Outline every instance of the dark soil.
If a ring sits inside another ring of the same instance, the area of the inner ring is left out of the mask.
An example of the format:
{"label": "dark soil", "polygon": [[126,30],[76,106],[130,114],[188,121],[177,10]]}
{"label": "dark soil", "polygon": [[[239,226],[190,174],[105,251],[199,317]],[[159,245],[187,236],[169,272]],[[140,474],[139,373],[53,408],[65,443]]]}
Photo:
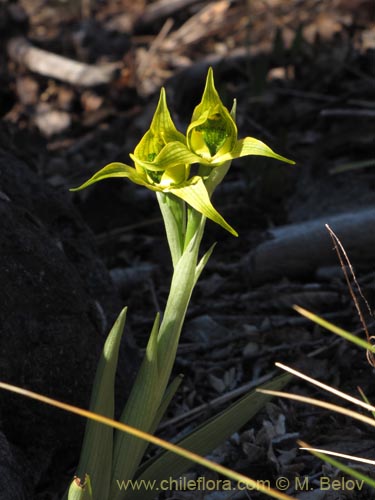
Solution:
{"label": "dark soil", "polygon": [[[86,88],[35,73],[1,53],[0,113],[7,127],[11,127],[21,155],[36,164],[39,176],[61,191],[80,184],[105,164],[117,160],[128,163],[128,157],[149,125],[161,85],[166,86],[169,105],[178,128],[184,131],[202,91],[207,67],[213,64],[217,88],[229,108],[236,97],[239,136],[255,136],[297,163],[295,167],[255,157],[237,160],[215,195],[214,205],[241,235],[237,240],[212,223],[208,224],[203,247],[219,242],[193,296],[174,369],[185,377],[158,433],[170,440],[185,433],[229,404],[231,391],[274,372],[277,360],[360,398],[357,387],[375,402],[374,371],[362,350],[320,329],[298,315],[292,308],[295,303],[365,337],[340,266],[322,261],[306,276],[285,273],[284,277],[252,285],[249,254],[268,238],[268,229],[373,207],[375,202],[374,135],[375,108],[374,65],[375,37],[373,7],[369,1],[273,1],[272,7],[263,2],[194,2],[169,16],[144,17],[153,3],[108,0],[91,4],[59,1],[27,0],[2,7],[10,20],[2,34],[4,47],[15,34],[24,33],[33,45],[89,64],[118,62],[118,71],[108,84]],[[70,197],[94,234],[98,250],[111,275],[120,302],[129,307],[128,326],[142,351],[156,311],[162,310],[167,294],[171,267],[161,219],[154,194],[121,180],[109,180]],[[288,400],[274,399],[259,415],[211,455],[214,459],[256,479],[269,479],[273,484],[278,477],[309,477],[312,491],[287,490],[289,494],[302,500],[368,499],[374,495],[369,491],[324,491],[319,488],[319,478],[342,476],[298,447],[297,438],[318,447],[374,459],[375,438],[371,428],[342,416]],[[373,260],[367,255],[356,277],[372,309],[374,306]],[[242,494],[171,492],[160,498],[188,499],[261,498],[260,493]],[[201,8],[228,5],[224,17],[200,29],[196,16]],[[306,383],[294,380],[287,390],[319,398],[330,398]],[[49,484],[35,496],[35,500],[55,499],[57,494]],[[307,260],[315,251],[313,241],[307,245],[301,240],[300,255]],[[192,19],[196,20],[189,32],[197,37],[192,43],[181,29]],[[169,17],[174,23],[163,39],[156,39]],[[227,393],[227,403],[217,405],[214,400]],[[206,474],[193,468],[189,478]],[[362,465],[360,470],[373,475],[370,466]],[[68,476],[72,471],[70,462],[65,469]]]}

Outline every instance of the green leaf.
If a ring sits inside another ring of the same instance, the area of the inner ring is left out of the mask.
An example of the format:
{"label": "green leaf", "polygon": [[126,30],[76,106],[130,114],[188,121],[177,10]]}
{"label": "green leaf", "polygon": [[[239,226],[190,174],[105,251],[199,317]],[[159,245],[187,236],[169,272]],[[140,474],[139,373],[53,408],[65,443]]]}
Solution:
{"label": "green leaf", "polygon": [[352,162],[340,165],[337,166],[330,169],[329,172],[331,174],[336,174],[348,171],[356,170],[371,167],[375,167],[375,161],[372,157],[372,159],[368,159],[359,161]]}
{"label": "green leaf", "polygon": [[[365,403],[371,406],[371,404],[369,400],[366,395],[361,388],[362,387],[357,387],[358,390],[362,398]],[[375,420],[375,411],[371,411],[373,417]]]}
{"label": "green leaf", "polygon": [[180,234],[182,230],[184,233],[184,214],[185,206],[181,200],[167,193],[158,192],[157,197],[160,209],[162,213],[166,233],[172,259],[173,267],[175,267],[182,254],[184,234]]}
{"label": "green leaf", "polygon": [[210,257],[216,245],[216,241],[203,256],[196,267],[195,280],[195,282],[197,282],[200,276]]}
{"label": "green leaf", "polygon": [[[156,414],[153,422],[150,428],[149,433],[154,434],[169,405],[171,401],[176,393],[183,379],[183,375],[178,375],[168,386],[162,401]],[[139,471],[143,470],[143,464],[137,470],[137,474],[139,474]]]}
{"label": "green leaf", "polygon": [[[160,402],[163,396],[164,390],[160,388],[157,346],[157,340],[159,329],[160,315],[157,313],[149,339],[144,359],[139,370],[137,377],[124,409],[121,416],[120,421],[137,428],[148,432],[156,416]],[[114,500],[122,499],[122,495],[117,486],[114,480],[120,478],[125,480],[132,478],[148,445],[149,444],[135,437],[116,431],[115,436],[112,475],[112,481],[109,499]]]}
{"label": "green leaf", "polygon": [[225,220],[216,210],[211,203],[206,187],[201,177],[197,176],[192,178],[186,183],[175,188],[172,187],[167,190],[185,201],[197,211],[221,226],[235,236],[239,235]]}
{"label": "green leaf", "polygon": [[101,423],[130,434],[153,444],[164,448],[212,470],[244,485],[247,485],[253,489],[257,489],[274,498],[285,500],[293,500],[292,497],[268,487],[267,485],[260,484],[252,479],[240,473],[238,473],[228,468],[213,462],[199,455],[192,453],[164,440],[109,418],[98,415],[89,411],[51,398],[28,390],[20,387],[5,383],[0,381],[0,389],[6,390],[16,394],[21,395],[54,407]]}
{"label": "green leaf", "polygon": [[359,346],[360,347],[375,353],[375,346],[341,328],[306,310],[298,306],[292,306],[298,313],[307,318],[326,329]]}
{"label": "green leaf", "polygon": [[[259,394],[254,391],[242,398],[220,413],[201,425],[188,436],[179,441],[178,445],[187,449],[193,452],[205,455],[213,450],[244,425],[269,401],[269,397],[259,397]],[[137,478],[138,481],[143,480],[147,481],[152,480],[161,481],[167,477],[177,477],[185,472],[191,466],[191,462],[182,457],[169,452],[163,452],[157,457],[144,464],[144,471]],[[275,389],[284,387],[292,377],[289,374],[278,377],[272,381],[262,385],[261,388],[271,388]],[[143,490],[138,492],[132,491],[131,500],[152,500],[154,493]]]}
{"label": "green leaf", "polygon": [[[84,477],[86,473],[92,478],[93,500],[102,500],[108,497],[111,478],[112,455],[113,449],[113,431],[108,427],[96,422],[89,420],[86,425],[85,434],[79,464],[77,470],[77,477]],[[112,418],[114,417],[114,390],[119,348],[125,324],[127,308],[123,308],[108,336],[101,355],[94,380],[90,406],[90,411]]]}
{"label": "green leaf", "polygon": [[175,377],[173,381],[169,385],[166,390],[161,403],[159,407],[149,431],[153,435],[158,426],[174,396],[179,388],[183,379],[183,375],[180,374],[179,376]]}
{"label": "green leaf", "polygon": [[[93,500],[91,484],[90,481],[90,477],[86,474],[83,482],[77,477],[73,480],[68,491],[68,500]],[[103,500],[107,497],[103,497],[102,500]]]}
{"label": "green leaf", "polygon": [[[321,452],[315,451],[317,450],[306,448],[310,453],[319,458],[325,462],[330,464],[345,473],[355,478],[360,481],[363,481],[362,486],[364,483],[368,485],[373,488],[375,488],[375,480],[348,466],[326,454]],[[308,446],[304,443],[298,443],[303,444],[304,448]],[[363,488],[359,487],[358,489],[360,490]]]}
{"label": "green leaf", "polygon": [[264,156],[272,158],[291,164],[295,164],[295,162],[284,157],[276,153],[264,143],[261,141],[251,137],[247,137],[237,141],[232,151],[222,155],[212,162],[213,166],[215,162],[220,163],[244,156],[253,155]]}

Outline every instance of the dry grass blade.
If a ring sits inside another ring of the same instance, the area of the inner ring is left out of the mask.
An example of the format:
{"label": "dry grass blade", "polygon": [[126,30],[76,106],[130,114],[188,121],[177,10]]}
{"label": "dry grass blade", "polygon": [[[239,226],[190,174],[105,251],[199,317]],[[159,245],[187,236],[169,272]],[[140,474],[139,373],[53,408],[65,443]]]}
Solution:
{"label": "dry grass blade", "polygon": [[[361,482],[356,482],[358,490],[362,491],[363,484],[368,484],[371,488],[375,488],[375,480],[370,477],[365,475],[359,471],[340,462],[336,460],[329,455],[333,454],[324,450],[316,450],[301,440],[297,443],[312,454],[325,462],[330,464],[344,473],[353,477]],[[354,459],[357,457],[349,457]]]}
{"label": "dry grass blade", "polygon": [[375,428],[375,421],[373,418],[367,417],[355,411],[347,409],[343,407],[324,401],[295,394],[276,391],[265,390],[261,389],[257,389],[257,391],[262,393],[267,394],[274,396],[293,400],[319,407],[342,414],[344,415],[360,421],[369,425]]}
{"label": "dry grass blade", "polygon": [[298,371],[287,366],[277,362],[275,365],[280,368],[300,378],[305,380],[318,387],[346,400],[364,408],[365,409],[371,411],[375,411],[375,406],[353,397],[335,388],[310,377]]}
{"label": "dry grass blade", "polygon": [[[375,465],[375,460],[368,459],[355,456],[341,453],[328,450],[320,449],[307,446],[304,446],[300,448],[301,450],[314,451],[319,453],[323,453],[327,455],[334,456],[347,459],[350,460],[372,465]],[[298,442],[301,443],[303,442]]]}

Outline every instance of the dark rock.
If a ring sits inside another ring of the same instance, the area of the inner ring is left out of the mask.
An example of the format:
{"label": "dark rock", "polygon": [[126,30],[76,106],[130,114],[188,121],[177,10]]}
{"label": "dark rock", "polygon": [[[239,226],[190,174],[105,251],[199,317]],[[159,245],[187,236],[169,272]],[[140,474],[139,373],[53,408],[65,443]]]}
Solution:
{"label": "dark rock", "polygon": [[[24,387],[82,407],[88,407],[92,381],[102,346],[111,324],[121,308],[108,274],[96,251],[92,235],[70,202],[70,195],[67,190],[57,190],[43,182],[9,146],[9,137],[0,127],[0,380]],[[54,456],[62,450],[80,447],[84,421],[80,418],[25,398],[0,391],[0,416],[1,428],[10,444],[5,439],[0,439],[0,500],[30,498],[30,483],[36,483],[42,478]],[[28,459],[33,456],[33,471],[25,475],[29,483],[24,485],[23,473],[18,478],[20,491],[14,495],[7,490],[17,469],[30,466],[14,457],[12,446],[19,447]],[[134,370],[134,364],[121,360],[121,365],[129,370],[127,375]]]}

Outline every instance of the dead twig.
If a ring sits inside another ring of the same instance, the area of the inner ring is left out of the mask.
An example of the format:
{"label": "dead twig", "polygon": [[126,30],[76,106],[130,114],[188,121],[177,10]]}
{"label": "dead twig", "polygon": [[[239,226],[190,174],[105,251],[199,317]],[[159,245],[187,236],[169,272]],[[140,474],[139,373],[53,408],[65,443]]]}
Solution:
{"label": "dead twig", "polygon": [[[371,317],[373,317],[373,314],[368,302],[365,297],[358,282],[349,258],[340,240],[327,223],[325,226],[329,233],[333,242],[348,288],[355,306],[368,342],[371,344],[374,337],[370,336],[366,322],[357,298],[350,281],[346,267],[344,263],[344,259],[350,271],[351,276],[360,296],[363,300]],[[373,353],[367,351],[367,358],[371,366],[375,367],[375,359]]]}
{"label": "dead twig", "polygon": [[9,40],[7,44],[7,51],[10,58],[14,61],[27,67],[29,70],[44,76],[54,78],[75,85],[85,87],[92,87],[100,85],[107,84],[115,78],[116,74],[120,67],[118,63],[110,63],[103,65],[91,65],[79,62],[38,48],[29,43],[24,37],[14,37]]}

